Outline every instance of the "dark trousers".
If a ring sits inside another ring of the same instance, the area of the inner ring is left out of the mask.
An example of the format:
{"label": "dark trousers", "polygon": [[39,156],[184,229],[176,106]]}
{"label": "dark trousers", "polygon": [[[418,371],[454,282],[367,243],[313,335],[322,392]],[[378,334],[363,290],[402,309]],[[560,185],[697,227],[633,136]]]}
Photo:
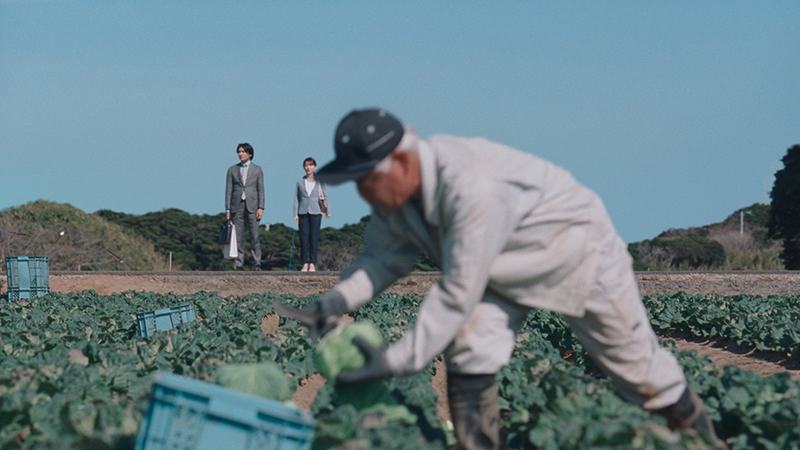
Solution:
{"label": "dark trousers", "polygon": [[300,214],[299,219],[300,251],[300,259],[302,264],[310,263],[317,264],[317,254],[320,231],[322,214]]}

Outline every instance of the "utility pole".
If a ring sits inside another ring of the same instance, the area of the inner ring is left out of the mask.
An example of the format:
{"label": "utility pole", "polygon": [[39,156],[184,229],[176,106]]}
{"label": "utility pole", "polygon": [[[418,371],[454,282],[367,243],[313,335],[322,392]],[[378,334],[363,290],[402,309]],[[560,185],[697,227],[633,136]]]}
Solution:
{"label": "utility pole", "polygon": [[104,230],[104,226],[106,214],[106,210],[104,210],[103,215],[103,217],[101,229],[101,237],[99,246],[97,252],[97,260],[96,264],[95,271],[99,271],[99,264],[102,246],[103,244]]}
{"label": "utility pole", "polygon": [[743,215],[744,215],[743,211],[740,211],[740,236],[743,236]]}

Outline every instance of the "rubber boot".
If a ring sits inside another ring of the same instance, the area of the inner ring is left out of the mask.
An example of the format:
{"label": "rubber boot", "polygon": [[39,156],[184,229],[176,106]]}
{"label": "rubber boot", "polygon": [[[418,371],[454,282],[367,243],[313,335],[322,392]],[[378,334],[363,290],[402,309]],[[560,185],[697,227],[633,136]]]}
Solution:
{"label": "rubber boot", "polygon": [[448,397],[450,410],[459,450],[496,450],[500,448],[498,390],[495,380],[495,375],[461,375],[448,373],[447,382]]}
{"label": "rubber boot", "polygon": [[669,428],[673,430],[677,430],[694,429],[706,438],[718,449],[727,450],[728,446],[716,436],[712,422],[708,417],[704,409],[702,402],[697,394],[688,384],[687,387],[677,402],[670,406],[654,411],[654,412],[663,416],[667,419]]}

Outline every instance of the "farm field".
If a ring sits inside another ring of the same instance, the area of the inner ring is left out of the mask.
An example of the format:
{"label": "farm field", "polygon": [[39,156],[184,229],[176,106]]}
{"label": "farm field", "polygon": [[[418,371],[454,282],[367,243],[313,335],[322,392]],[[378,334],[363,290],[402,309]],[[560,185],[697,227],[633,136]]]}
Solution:
{"label": "farm field", "polygon": [[[288,294],[303,296],[313,295],[332,287],[338,278],[338,273],[332,272],[302,273],[290,272],[104,272],[56,272],[51,275],[51,290],[58,292],[78,292],[84,290],[93,290],[102,296],[129,290],[160,293],[190,294],[202,291],[215,292],[224,297],[263,293]],[[775,295],[788,297],[800,295],[800,272],[783,271],[779,272],[638,272],[637,276],[642,294],[671,294],[680,292],[703,294],[766,296]],[[736,365],[764,376],[788,370],[793,378],[800,379],[800,366],[791,363],[787,364],[783,355],[742,348],[728,342],[689,336],[680,333],[669,337],[682,350],[696,350],[700,356],[708,356],[719,366]],[[387,291],[393,293],[423,295],[431,284],[438,280],[438,273],[417,272],[399,281]]]}
{"label": "farm field", "polygon": [[[388,382],[398,404],[412,414],[396,422],[366,420],[359,410],[337,403],[337,393],[315,371],[312,345],[293,321],[279,318],[270,307],[273,301],[302,305],[334,282],[337,274],[220,274],[188,275],[154,274],[121,275],[51,273],[52,295],[29,302],[3,303],[0,308],[0,448],[129,448],[145,407],[150,377],[159,369],[207,380],[224,364],[275,361],[297,384],[293,403],[312,412],[319,424],[315,448],[445,448],[448,436],[439,425],[447,417],[445,404],[438,398],[443,387],[441,363],[416,376]],[[725,424],[720,432],[734,448],[794,448],[800,440],[800,394],[797,380],[798,298],[786,294],[797,285],[796,273],[717,280],[718,273],[704,279],[684,277],[676,281],[648,274],[639,280],[655,325],[671,345],[707,403],[713,419]],[[499,379],[504,400],[504,436],[510,448],[707,448],[693,436],[668,433],[659,421],[620,401],[603,377],[599,377],[558,316],[543,312],[532,315],[518,342],[521,350]],[[355,319],[376,322],[387,340],[396,339],[412,321],[421,295],[436,278],[434,273],[402,280],[377,304],[354,313]],[[135,335],[134,312],[188,303],[196,305],[199,321],[144,340]],[[736,288],[747,292],[690,292],[709,288],[721,291]],[[553,431],[566,421],[570,426]]]}

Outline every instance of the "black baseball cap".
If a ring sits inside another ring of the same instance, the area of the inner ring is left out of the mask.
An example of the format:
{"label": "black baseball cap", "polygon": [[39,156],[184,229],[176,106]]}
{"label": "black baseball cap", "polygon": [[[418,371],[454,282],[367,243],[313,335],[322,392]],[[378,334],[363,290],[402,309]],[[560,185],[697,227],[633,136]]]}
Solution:
{"label": "black baseball cap", "polygon": [[398,146],[403,135],[403,127],[399,120],[383,109],[373,109],[353,110],[341,120],[337,128],[334,141],[335,159],[315,172],[315,179],[330,185],[337,185],[347,181],[356,181],[366,175]]}

